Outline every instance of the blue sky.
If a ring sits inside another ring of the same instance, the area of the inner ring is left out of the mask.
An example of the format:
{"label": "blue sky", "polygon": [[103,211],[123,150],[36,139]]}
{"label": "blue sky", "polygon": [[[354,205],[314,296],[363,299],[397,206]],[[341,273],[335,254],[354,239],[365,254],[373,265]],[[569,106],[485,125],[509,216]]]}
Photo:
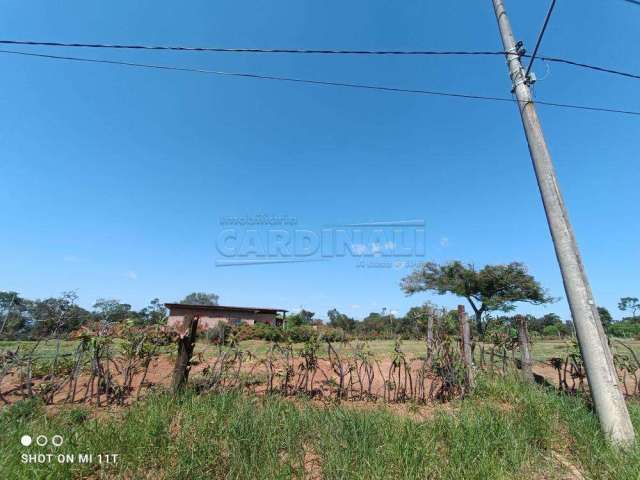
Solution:
{"label": "blue sky", "polygon": [[[116,298],[142,308],[153,296],[171,302],[194,290],[218,292],[221,303],[310,309],[322,315],[333,306],[359,318],[384,307],[401,312],[428,299],[453,307],[457,299],[424,294],[406,298],[398,286],[406,268],[357,268],[355,258],[280,265],[216,267],[223,216],[285,215],[296,218],[301,228],[317,231],[331,224],[419,219],[425,220],[425,259],[440,261],[459,259],[477,264],[523,261],[560,302],[545,309],[524,306],[521,311],[569,313],[516,107],[507,104],[315,86],[18,57],[3,54],[0,99],[0,201],[3,206],[0,233],[0,289],[13,289],[30,298],[50,296],[76,288],[83,306],[91,306],[97,297]],[[491,2],[287,1],[270,2],[32,1],[3,1],[0,23],[3,38],[87,42],[196,45],[231,47],[382,49],[501,49]],[[619,296],[640,295],[637,155],[640,126],[638,118],[540,107],[540,114],[596,298],[616,316]],[[510,87],[503,58],[342,57],[46,49],[48,53],[351,82],[509,97]],[[559,1],[541,49],[543,54],[640,72],[640,57],[628,49],[636,44],[640,7],[621,0]],[[552,101],[640,109],[640,94],[635,81],[538,61],[536,98]],[[532,49],[548,3],[510,0],[507,5],[516,35]]]}

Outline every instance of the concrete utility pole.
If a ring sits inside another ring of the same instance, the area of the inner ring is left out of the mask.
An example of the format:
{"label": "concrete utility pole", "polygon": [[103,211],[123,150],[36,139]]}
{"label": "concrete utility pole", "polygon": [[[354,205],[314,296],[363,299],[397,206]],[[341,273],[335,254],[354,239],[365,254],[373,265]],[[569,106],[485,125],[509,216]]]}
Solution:
{"label": "concrete utility pole", "polygon": [[615,444],[630,445],[634,440],[634,431],[619,384],[611,353],[599,317],[597,309],[558,184],[555,171],[535,108],[508,17],[502,0],[492,0],[507,60],[508,67],[524,128],[548,223],[552,237],[577,335],[596,412],[605,435]]}

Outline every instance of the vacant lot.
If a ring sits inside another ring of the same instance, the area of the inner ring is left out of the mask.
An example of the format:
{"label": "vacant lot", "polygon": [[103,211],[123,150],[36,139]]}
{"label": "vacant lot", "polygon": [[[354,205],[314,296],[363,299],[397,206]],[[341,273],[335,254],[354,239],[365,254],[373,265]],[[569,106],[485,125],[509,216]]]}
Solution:
{"label": "vacant lot", "polygon": [[[548,340],[544,339],[533,343],[532,347],[534,359],[538,361],[545,361],[552,357],[561,357],[566,356],[570,352],[572,348],[570,340]],[[381,360],[392,357],[394,351],[395,341],[391,340],[376,340],[367,342],[370,350],[377,359]],[[411,357],[416,357],[420,355],[424,355],[426,350],[426,345],[424,341],[408,340],[401,342],[401,348],[403,352]],[[265,354],[270,346],[269,342],[258,340],[251,340],[240,343],[242,348],[250,351],[256,355],[261,356]],[[614,350],[624,354],[625,350],[617,344],[620,341],[629,346],[640,356],[640,341],[636,340],[613,340],[613,345]],[[203,342],[199,342],[195,351],[202,351],[208,354],[216,355],[217,347],[213,345],[209,345]],[[335,343],[335,346],[338,352],[345,351],[346,348],[344,344]],[[295,344],[293,348],[301,348],[303,344]]]}
{"label": "vacant lot", "polygon": [[[549,340],[545,339],[534,342],[532,347],[534,359],[541,362],[545,361],[552,357],[563,357],[571,351],[571,340]],[[379,360],[390,358],[393,354],[395,341],[389,340],[374,340],[367,343],[372,354]],[[267,353],[270,343],[262,340],[247,340],[240,343],[241,348],[250,352],[259,357],[263,357]],[[401,350],[410,357],[416,357],[425,353],[426,348],[425,341],[407,340],[401,343]],[[51,358],[55,355],[58,343],[54,340],[48,340],[39,343],[37,347],[38,355]],[[631,347],[640,358],[640,340],[626,340],[612,339],[613,350],[622,353],[627,353],[625,349],[620,346],[620,342]],[[30,341],[0,341],[0,351],[9,349],[14,350],[18,345],[22,349],[30,349],[36,347],[36,342]],[[217,355],[218,347],[202,340],[196,344],[196,352],[203,352],[207,357]],[[60,353],[65,354],[71,353],[78,343],[74,341],[60,341]],[[338,352],[345,351],[356,342],[351,342],[346,345],[338,343],[334,344]],[[294,349],[301,349],[304,344],[293,344]],[[322,355],[326,355],[324,349]],[[167,352],[171,349],[167,348]]]}
{"label": "vacant lot", "polygon": [[[191,380],[194,384],[211,386],[220,382],[228,387],[241,385],[255,394],[279,390],[286,395],[301,393],[317,398],[327,399],[339,395],[353,401],[369,401],[376,399],[400,403],[408,401],[427,402],[458,395],[455,366],[438,373],[423,370],[426,348],[425,342],[405,341],[399,345],[402,355],[398,356],[396,341],[380,341],[335,343],[332,348],[339,352],[329,359],[327,345],[319,344],[311,357],[304,344],[294,344],[291,349],[279,347],[269,355],[273,344],[263,341],[244,341],[237,347],[218,346],[204,341],[197,342],[191,370]],[[70,403],[85,403],[105,407],[105,399],[101,395],[111,396],[107,403],[129,404],[153,391],[160,391],[170,385],[176,359],[175,344],[164,346],[145,364],[126,356],[129,350],[124,339],[115,338],[109,358],[98,371],[92,365],[96,363],[85,356],[74,382],[69,381],[78,343],[70,341],[26,342],[2,342],[0,348],[35,352],[32,367],[33,380],[30,384],[24,362],[20,371],[10,370],[0,381],[1,400],[11,404],[28,397],[32,391],[52,407]],[[565,357],[576,348],[570,341],[547,340],[534,343],[534,372],[541,382],[543,377],[549,384],[567,390],[584,390],[587,384],[582,370],[573,370],[572,364],[553,365],[549,360],[554,357]],[[490,355],[491,346],[483,345],[486,354],[481,358],[479,347],[475,349],[475,361],[480,370],[501,373],[513,370],[512,353]],[[638,375],[620,370],[626,396],[638,395]],[[628,348],[638,352],[640,345],[637,341],[622,344],[615,340],[614,347],[619,353],[628,354]],[[95,376],[100,371],[107,372],[114,382],[114,390]],[[63,356],[56,362],[51,361],[57,352]],[[56,376],[51,378],[55,362]],[[442,372],[450,379],[443,381]]]}

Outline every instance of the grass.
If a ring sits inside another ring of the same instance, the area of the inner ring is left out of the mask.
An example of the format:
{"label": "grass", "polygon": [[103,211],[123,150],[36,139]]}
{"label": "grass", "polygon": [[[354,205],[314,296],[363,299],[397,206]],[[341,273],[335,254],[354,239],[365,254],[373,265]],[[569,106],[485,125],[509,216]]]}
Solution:
{"label": "grass", "polygon": [[[19,346],[21,352],[28,352],[36,346],[37,341],[14,341],[0,340],[0,352],[10,350],[14,351]],[[40,342],[35,351],[34,355],[44,358],[53,358],[56,352],[57,344],[57,340],[48,340]],[[61,340],[60,345],[60,354],[72,354],[78,342],[75,340]]]}
{"label": "grass", "polygon": [[[563,478],[570,465],[575,466],[588,479],[637,479],[640,471],[640,445],[622,454],[609,447],[600,434],[597,421],[581,398],[565,396],[520,382],[515,378],[482,378],[474,394],[465,400],[438,407],[425,420],[417,421],[380,406],[364,410],[348,406],[320,406],[309,401],[247,396],[232,393],[199,395],[188,392],[177,398],[161,393],[120,412],[88,417],[89,411],[76,407],[64,409],[53,415],[43,415],[42,407],[33,401],[6,408],[0,416],[0,478],[22,479],[43,478],[111,478],[196,479],[205,478],[264,479],[315,478],[336,479],[403,479],[426,478],[451,479]],[[20,454],[27,453],[95,453],[120,453],[118,464],[22,464]],[[24,434],[62,435],[65,443],[59,448],[20,445],[19,438]],[[636,429],[640,429],[640,405],[631,404],[630,409]]]}

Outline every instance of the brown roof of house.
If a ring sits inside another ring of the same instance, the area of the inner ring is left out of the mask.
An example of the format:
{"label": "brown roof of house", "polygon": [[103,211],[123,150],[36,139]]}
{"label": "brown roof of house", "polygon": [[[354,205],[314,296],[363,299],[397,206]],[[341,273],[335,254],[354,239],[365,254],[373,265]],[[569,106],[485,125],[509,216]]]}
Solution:
{"label": "brown roof of house", "polygon": [[246,312],[251,313],[271,313],[275,314],[281,312],[285,314],[288,310],[271,308],[253,307],[228,306],[218,305],[199,305],[175,303],[165,303],[165,306],[171,310],[186,309],[208,311]]}

